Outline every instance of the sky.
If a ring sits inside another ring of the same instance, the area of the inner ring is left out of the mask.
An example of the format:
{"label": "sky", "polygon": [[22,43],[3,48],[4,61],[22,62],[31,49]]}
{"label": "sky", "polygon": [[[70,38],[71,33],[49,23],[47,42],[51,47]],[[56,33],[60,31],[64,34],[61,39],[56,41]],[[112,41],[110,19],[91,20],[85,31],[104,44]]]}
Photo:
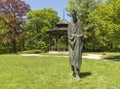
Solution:
{"label": "sky", "polygon": [[[39,10],[45,8],[53,8],[53,10],[57,11],[59,18],[60,16],[62,20],[63,18],[63,9],[67,7],[68,5],[68,0],[23,0],[28,4],[29,4],[32,10]],[[67,16],[67,12],[65,10],[65,20],[66,18],[69,22],[70,19],[70,18],[71,17]]]}

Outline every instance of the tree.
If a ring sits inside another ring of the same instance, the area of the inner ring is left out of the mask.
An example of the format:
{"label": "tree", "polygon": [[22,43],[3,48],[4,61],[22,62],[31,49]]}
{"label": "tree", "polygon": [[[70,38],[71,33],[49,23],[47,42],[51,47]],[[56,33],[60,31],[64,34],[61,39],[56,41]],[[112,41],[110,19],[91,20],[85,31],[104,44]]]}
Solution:
{"label": "tree", "polygon": [[120,40],[120,34],[119,36],[120,32],[120,0],[115,0],[117,1],[112,0],[108,0],[106,3],[99,5],[99,7],[95,10],[93,14],[94,16],[93,18],[97,21],[95,21],[97,26],[96,26],[95,30],[96,28],[95,36],[96,34],[97,40],[98,42],[99,40],[99,43],[104,50],[111,51],[117,51],[120,47],[120,42],[119,44]]}
{"label": "tree", "polygon": [[93,14],[92,14],[97,7],[100,2],[101,1],[95,0],[69,0],[69,6],[67,8],[68,12],[69,10],[69,15],[71,15],[71,10],[74,9],[78,12],[78,17],[82,23],[84,31],[84,50],[95,50],[94,47],[95,49],[94,44],[96,43],[94,43],[96,39],[94,38],[96,38],[94,33],[95,31],[94,32],[95,28],[94,30],[95,26],[94,22],[95,24],[93,17],[94,17]]}
{"label": "tree", "polygon": [[[36,10],[30,11],[27,15],[27,33],[28,35],[26,43],[27,45],[27,49],[29,46],[31,50],[32,49],[39,49],[43,51],[47,49],[49,43],[48,42],[48,38],[49,38],[47,34],[46,35],[46,31],[52,29],[54,27],[55,27],[56,24],[59,20],[59,18],[56,11],[55,11],[51,8],[45,8],[40,10]],[[32,45],[30,46],[28,45],[30,44],[32,43]]]}
{"label": "tree", "polygon": [[80,19],[83,25],[84,31],[84,50],[91,51],[117,51],[120,47],[120,29],[120,0],[115,0],[117,1],[111,0],[69,0],[69,6],[67,8],[68,11],[70,12],[69,15],[71,14],[71,10],[73,9],[77,10],[79,19]]}
{"label": "tree", "polygon": [[14,54],[15,53],[17,52],[16,47],[16,42],[19,37],[24,33],[23,30],[24,24],[25,26],[25,21],[24,16],[25,18],[26,13],[30,11],[30,6],[23,1],[21,0],[0,0],[0,22],[3,24],[0,24],[0,28],[2,31],[3,29],[5,33],[2,37],[4,38],[5,37],[11,40],[12,45],[13,49]]}

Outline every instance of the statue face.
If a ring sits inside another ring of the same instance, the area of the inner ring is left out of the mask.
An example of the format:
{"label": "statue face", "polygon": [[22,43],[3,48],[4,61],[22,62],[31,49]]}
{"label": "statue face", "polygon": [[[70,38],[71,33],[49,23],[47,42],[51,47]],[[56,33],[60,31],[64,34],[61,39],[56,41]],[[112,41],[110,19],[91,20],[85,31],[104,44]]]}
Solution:
{"label": "statue face", "polygon": [[75,18],[76,16],[76,14],[72,14],[72,17]]}
{"label": "statue face", "polygon": [[76,11],[74,10],[73,9],[72,14],[73,19],[76,18]]}

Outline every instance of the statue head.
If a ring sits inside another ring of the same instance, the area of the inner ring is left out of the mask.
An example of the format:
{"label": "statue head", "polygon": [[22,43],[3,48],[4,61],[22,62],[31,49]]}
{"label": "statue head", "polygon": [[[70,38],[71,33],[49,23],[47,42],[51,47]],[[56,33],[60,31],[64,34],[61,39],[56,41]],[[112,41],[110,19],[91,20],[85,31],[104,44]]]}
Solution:
{"label": "statue head", "polygon": [[73,9],[72,12],[72,18],[74,23],[78,22],[77,21],[77,11]]}
{"label": "statue head", "polygon": [[73,18],[76,17],[77,11],[73,9],[72,12],[72,16]]}

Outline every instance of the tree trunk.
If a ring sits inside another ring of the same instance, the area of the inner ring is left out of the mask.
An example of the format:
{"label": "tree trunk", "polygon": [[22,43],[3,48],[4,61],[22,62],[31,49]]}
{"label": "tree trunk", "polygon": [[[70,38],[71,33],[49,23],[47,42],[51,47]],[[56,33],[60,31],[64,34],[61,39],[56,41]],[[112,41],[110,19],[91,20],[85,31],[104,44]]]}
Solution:
{"label": "tree trunk", "polygon": [[12,41],[13,47],[13,53],[17,53],[16,46],[16,39],[15,32],[13,32],[13,43]]}

